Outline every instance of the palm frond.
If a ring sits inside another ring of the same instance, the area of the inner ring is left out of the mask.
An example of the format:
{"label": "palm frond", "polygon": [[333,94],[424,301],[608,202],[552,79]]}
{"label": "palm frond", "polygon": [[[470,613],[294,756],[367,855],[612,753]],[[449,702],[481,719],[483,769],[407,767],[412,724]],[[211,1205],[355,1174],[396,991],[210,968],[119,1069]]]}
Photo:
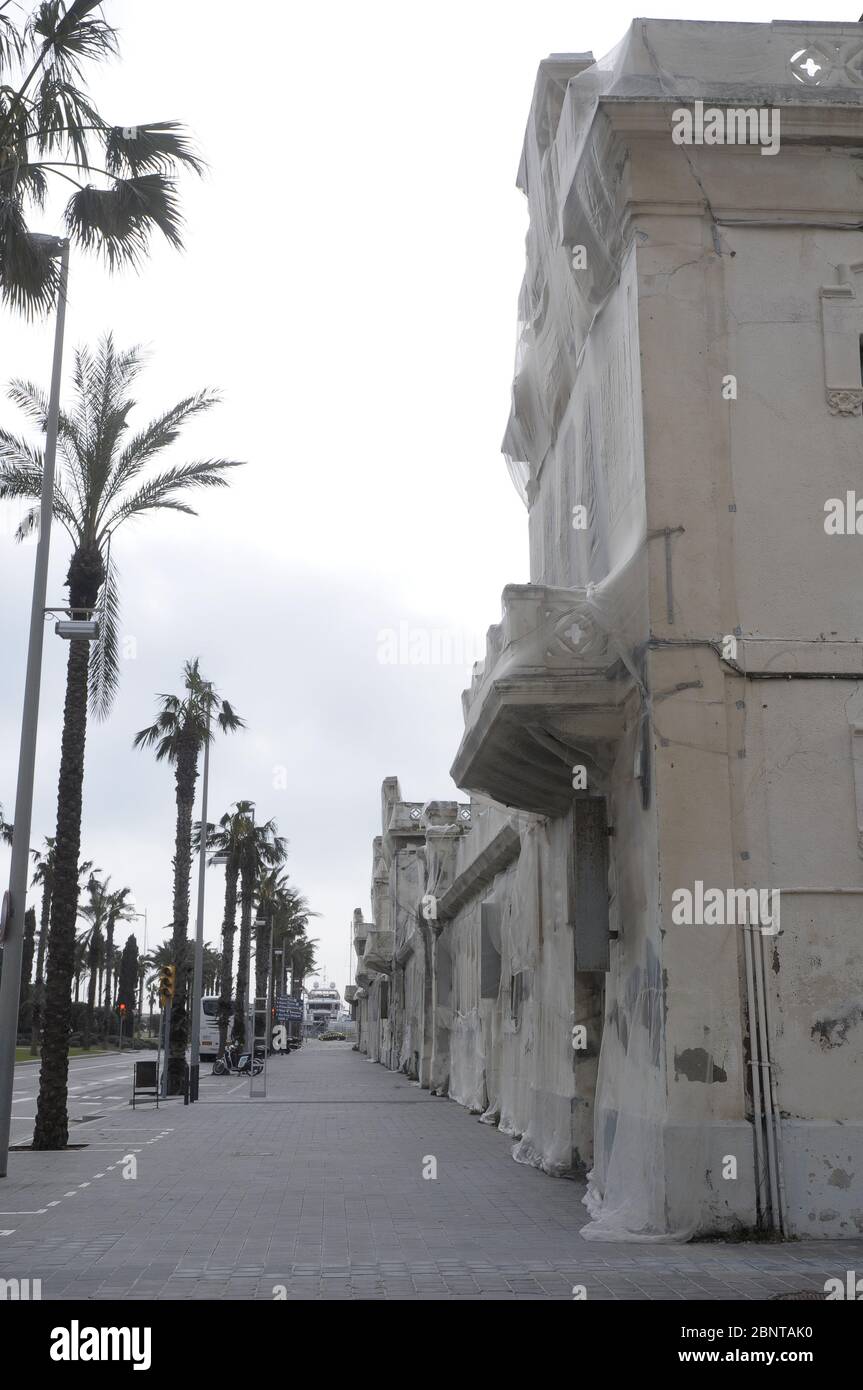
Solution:
{"label": "palm frond", "polygon": [[42,432],[46,432],[48,419],[48,399],[45,393],[31,381],[16,378],[9,382],[7,390],[8,397],[27,418]]}
{"label": "palm frond", "polygon": [[110,503],[122,488],[127,487],[153,457],[176,441],[184,424],[198,414],[208,410],[222,399],[217,392],[206,389],[193,396],[185,398],[148,425],[129,440],[117,458],[103,496],[100,518],[104,517]]}
{"label": "palm frond", "polygon": [[107,566],[105,578],[98,602],[100,613],[100,640],[94,645],[91,655],[88,680],[89,684],[89,702],[91,713],[100,721],[107,719],[119,684],[119,620],[120,608],[117,567],[112,557]]}
{"label": "palm frond", "polygon": [[78,75],[84,61],[101,61],[117,53],[117,33],[104,19],[91,17],[93,10],[100,8],[101,0],[73,0],[72,4],[65,6],[58,0],[43,0],[29,20],[28,33],[34,49],[41,50],[62,75]]}
{"label": "palm frond", "polygon": [[4,301],[14,310],[29,318],[47,313],[56,300],[59,283],[59,269],[56,259],[50,256],[42,243],[30,236],[21,207],[9,197],[0,196],[0,292]]}
{"label": "palm frond", "polygon": [[194,487],[226,487],[229,481],[221,475],[227,469],[243,466],[240,461],[218,460],[206,460],[197,463],[177,466],[148,480],[132,496],[124,499],[105,525],[112,530],[128,517],[152,510],[169,509],[196,516],[194,508],[172,496],[175,492]]}
{"label": "palm frond", "polygon": [[[108,332],[93,350],[83,346],[76,351],[73,376],[74,401],[70,410],[60,412],[53,512],[78,549],[98,550],[104,563],[108,537],[124,519],[161,508],[195,515],[182,494],[196,488],[227,486],[227,470],[240,466],[236,460],[212,459],[176,465],[141,481],[140,474],[156,455],[177,441],[183,424],[218,402],[218,393],[208,389],[186,397],[128,440],[128,417],[135,405],[128,390],[142,366],[144,355],[140,346],[119,350]],[[0,428],[0,499],[20,499],[33,503],[20,525],[19,538],[31,532],[38,523],[43,473],[43,452],[26,438]],[[104,631],[91,655],[89,696],[92,713],[105,719],[118,684],[118,575],[113,561],[104,577],[97,605],[104,604]],[[165,695],[162,717],[151,738],[159,759],[173,757],[173,743],[186,716],[186,702]],[[16,378],[9,387],[10,399],[36,429],[45,431],[49,403],[34,382]],[[194,718],[206,733],[204,683],[197,661],[184,667],[184,682]],[[229,704],[223,708],[217,696],[212,706],[224,731],[244,726]]]}
{"label": "palm frond", "polygon": [[47,178],[45,172],[40,165],[21,158],[10,158],[4,165],[0,158],[0,197],[10,198],[20,206],[28,202],[40,210],[44,209],[47,190]]}
{"label": "palm frond", "polygon": [[220,710],[218,716],[218,723],[222,732],[229,732],[246,727],[245,722],[242,718],[238,716],[227,701],[222,701]]}
{"label": "palm frond", "polygon": [[101,254],[111,272],[124,265],[138,267],[146,256],[152,231],[159,230],[176,249],[182,248],[181,226],[182,220],[173,183],[158,173],[115,180],[112,187],[104,189],[89,184],[72,195],[65,212],[65,224],[70,236],[84,249]]}
{"label": "palm frond", "polygon": [[12,17],[0,14],[0,75],[8,68],[21,62],[24,50],[22,36]]}
{"label": "palm frond", "polygon": [[[41,498],[43,467],[41,451],[5,431],[0,430],[0,500],[22,499],[37,500]],[[76,535],[76,517],[68,497],[64,491],[60,482],[55,479],[53,507],[53,513],[74,539]],[[31,524],[18,538],[22,539],[32,528]]]}
{"label": "palm frond", "polygon": [[135,176],[146,173],[160,173],[168,177],[179,164],[188,166],[200,175],[204,172],[206,165],[194,149],[185,128],[176,121],[161,121],[126,127],[109,127],[105,133],[105,168],[112,177],[127,174]]}
{"label": "palm frond", "polygon": [[87,174],[90,168],[87,141],[88,131],[105,125],[99,113],[82,91],[51,69],[43,74],[30,120],[35,126],[35,143],[40,154],[59,150],[71,153],[76,169]]}

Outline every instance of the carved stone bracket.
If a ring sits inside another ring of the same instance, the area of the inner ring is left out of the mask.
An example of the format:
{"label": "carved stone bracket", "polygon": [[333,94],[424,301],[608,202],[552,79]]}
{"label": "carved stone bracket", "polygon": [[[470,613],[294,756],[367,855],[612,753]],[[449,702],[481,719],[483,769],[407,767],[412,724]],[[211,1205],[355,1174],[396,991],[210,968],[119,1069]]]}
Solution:
{"label": "carved stone bracket", "polygon": [[863,387],[827,390],[827,402],[831,415],[860,415],[863,408]]}
{"label": "carved stone bracket", "polygon": [[852,273],[862,268],[855,266],[838,266],[838,284],[822,287],[820,291],[826,399],[830,414],[845,416],[860,415],[863,404],[863,384],[861,380],[860,341],[863,330],[863,306],[857,294]]}

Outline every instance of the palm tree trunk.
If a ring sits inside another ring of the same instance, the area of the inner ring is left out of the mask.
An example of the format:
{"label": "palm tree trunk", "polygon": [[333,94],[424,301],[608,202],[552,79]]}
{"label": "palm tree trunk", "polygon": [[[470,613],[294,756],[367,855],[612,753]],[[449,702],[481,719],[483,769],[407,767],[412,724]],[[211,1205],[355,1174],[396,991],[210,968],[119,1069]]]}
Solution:
{"label": "palm tree trunk", "polygon": [[44,971],[46,947],[49,932],[51,899],[51,892],[47,883],[43,890],[41,908],[40,925],[33,999],[33,1010],[31,1024],[31,1042],[30,1051],[32,1056],[37,1056],[44,998]]}
{"label": "palm tree trunk", "polygon": [[19,1007],[18,1030],[24,1032],[25,1021],[32,1012],[32,997],[31,978],[35,945],[36,921],[35,910],[30,908],[25,911]]}
{"label": "palm tree trunk", "polygon": [[90,949],[90,970],[84,1032],[83,1046],[88,1049],[91,1044],[95,1003],[97,995],[98,984],[97,953],[98,948],[94,939]]}
{"label": "palm tree trunk", "polygon": [[225,892],[225,902],[222,933],[222,954],[219,1011],[219,1044],[218,1055],[223,1057],[227,1041],[227,1035],[229,1022],[233,980],[233,953],[236,928],[237,892],[239,872],[239,864],[236,857],[232,855],[226,867]]}
{"label": "palm tree trunk", "polygon": [[241,918],[239,952],[237,971],[237,990],[232,1033],[233,1039],[241,1043],[245,1043],[245,1031],[247,1000],[249,955],[251,932],[251,921],[254,879],[254,864],[244,864],[241,869],[240,893],[241,901]]}
{"label": "palm tree trunk", "polygon": [[[70,641],[68,664],[58,792],[57,828],[55,837],[50,931],[45,996],[40,1087],[33,1140],[34,1150],[63,1149],[68,1141],[68,1055],[78,895],[83,780],[87,722],[88,675],[90,652],[88,641]],[[70,604],[74,609],[93,608],[104,576],[102,559],[97,547],[75,550],[67,576]]]}
{"label": "palm tree trunk", "polygon": [[256,998],[266,998],[270,965],[270,948],[272,932],[272,910],[269,906],[264,912],[261,924],[256,931]]}
{"label": "palm tree trunk", "polygon": [[113,915],[109,913],[106,924],[106,958],[104,1006],[106,1010],[110,1010],[113,1002],[113,992],[112,988],[113,980],[113,944],[115,921]]}
{"label": "palm tree trunk", "polygon": [[189,1036],[188,1002],[190,993],[192,960],[188,947],[188,929],[192,856],[192,826],[198,755],[198,742],[191,741],[178,752],[176,767],[176,816],[173,905],[172,960],[176,967],[176,986],[172,1006],[168,1068],[169,1094],[181,1094],[183,1087],[185,1053]]}

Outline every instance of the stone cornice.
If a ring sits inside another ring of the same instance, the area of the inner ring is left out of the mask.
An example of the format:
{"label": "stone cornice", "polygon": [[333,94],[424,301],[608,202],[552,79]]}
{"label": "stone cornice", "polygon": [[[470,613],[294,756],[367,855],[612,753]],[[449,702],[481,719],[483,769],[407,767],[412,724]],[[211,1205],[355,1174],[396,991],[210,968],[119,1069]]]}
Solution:
{"label": "stone cornice", "polygon": [[490,842],[458,876],[447,891],[437,900],[438,919],[445,920],[453,918],[464,905],[492,882],[495,876],[517,857],[520,851],[521,839],[519,831],[513,823],[507,823]]}

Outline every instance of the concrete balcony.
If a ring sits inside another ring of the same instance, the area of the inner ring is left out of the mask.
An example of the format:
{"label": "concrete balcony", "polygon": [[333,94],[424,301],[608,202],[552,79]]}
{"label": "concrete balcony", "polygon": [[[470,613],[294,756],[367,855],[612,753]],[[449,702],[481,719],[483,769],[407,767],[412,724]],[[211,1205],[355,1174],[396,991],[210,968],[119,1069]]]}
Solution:
{"label": "concrete balcony", "polygon": [[386,834],[396,840],[407,838],[423,837],[424,829],[422,822],[423,804],[398,801],[392,804],[389,819],[386,825]]}
{"label": "concrete balcony", "polygon": [[358,964],[355,974],[355,980],[359,990],[356,997],[359,998],[363,991],[367,990],[372,980],[372,975],[366,968],[362,960]]}
{"label": "concrete balcony", "polygon": [[368,934],[370,927],[362,918],[362,914],[360,908],[354,911],[352,922],[353,944],[358,958],[362,957],[365,947]]}
{"label": "concrete balcony", "polygon": [[368,933],[362,964],[364,969],[391,976],[393,969],[394,943],[394,932],[386,930],[377,930],[373,928]]}
{"label": "concrete balcony", "polygon": [[353,1003],[357,996],[358,992],[358,987],[354,985],[348,985],[344,991],[344,996],[345,1002],[349,1004]]}
{"label": "concrete balcony", "polygon": [[488,630],[486,660],[475,668],[471,688],[462,695],[466,729],[450,774],[458,786],[489,796],[504,805],[552,817],[565,814],[573,802],[572,769],[577,763],[586,766],[589,789],[596,791],[605,785],[624,726],[624,704],[636,684],[596,616],[599,606],[587,589],[561,589],[538,585],[507,585],[502,594],[502,621]]}

